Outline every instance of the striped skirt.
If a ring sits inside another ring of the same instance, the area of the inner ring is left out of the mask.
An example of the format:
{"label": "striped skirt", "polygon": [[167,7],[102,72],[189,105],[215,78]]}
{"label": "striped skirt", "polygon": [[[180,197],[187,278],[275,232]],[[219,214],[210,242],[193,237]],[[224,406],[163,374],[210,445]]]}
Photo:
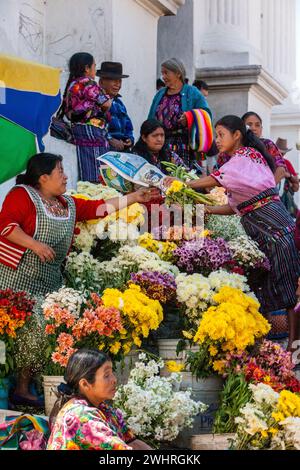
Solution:
{"label": "striped skirt", "polygon": [[94,183],[99,183],[100,167],[100,162],[96,159],[108,151],[109,147],[107,139],[107,131],[105,129],[88,124],[76,124],[72,126],[72,130],[76,146],[78,165],[79,180],[84,181],[88,181]]}
{"label": "striped skirt", "polygon": [[[253,288],[261,304],[261,312],[265,314],[277,310],[292,308],[296,305],[297,300],[296,293],[300,271],[300,258],[295,243],[294,238],[295,222],[289,214],[281,201],[272,201],[267,204],[243,215],[241,219],[242,224],[248,236],[258,243],[261,250],[269,259],[271,266],[271,270],[262,277],[259,282]],[[272,196],[276,193],[277,189],[270,189],[256,196],[250,200],[238,206],[238,210],[242,211],[248,206],[257,204],[257,202],[266,198]]]}

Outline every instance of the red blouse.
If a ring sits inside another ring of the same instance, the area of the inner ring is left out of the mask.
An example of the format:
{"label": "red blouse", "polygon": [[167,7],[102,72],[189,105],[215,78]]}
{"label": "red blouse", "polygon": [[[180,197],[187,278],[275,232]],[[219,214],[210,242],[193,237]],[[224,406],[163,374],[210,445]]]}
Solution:
{"label": "red blouse", "polygon": [[[14,229],[18,226],[28,235],[32,237],[35,233],[36,221],[36,208],[30,197],[25,189],[21,187],[17,187],[8,193],[3,203],[0,215],[0,262],[14,268],[15,269],[22,254],[26,249],[8,241],[6,237],[12,233]],[[105,200],[85,200],[73,198],[76,208],[76,222],[98,218],[96,215],[97,209],[101,204],[105,204]],[[62,195],[59,199],[63,205],[67,206],[67,202]],[[105,210],[103,217],[108,216]]]}
{"label": "red blouse", "polygon": [[[3,203],[2,209],[0,213],[0,236],[6,236],[10,234],[16,226],[20,226],[25,233],[30,236],[34,236],[36,221],[36,211],[35,206],[27,192],[24,188],[18,187],[8,193]],[[98,206],[106,202],[103,200],[86,200],[75,198],[73,198],[76,208],[76,222],[93,219],[97,218],[96,214]],[[65,205],[67,204],[62,195],[59,199]],[[108,214],[104,213],[104,217]]]}

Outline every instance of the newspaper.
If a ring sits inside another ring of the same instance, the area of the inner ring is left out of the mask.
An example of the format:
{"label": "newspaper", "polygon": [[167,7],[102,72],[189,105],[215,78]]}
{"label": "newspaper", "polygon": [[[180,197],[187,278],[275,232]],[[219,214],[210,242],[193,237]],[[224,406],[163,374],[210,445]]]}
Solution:
{"label": "newspaper", "polygon": [[102,178],[108,186],[113,187],[123,192],[130,192],[132,189],[134,184],[146,187],[152,186],[162,188],[162,181],[167,176],[156,167],[147,162],[144,158],[138,155],[119,152],[111,151],[97,158],[101,164],[100,169]]}

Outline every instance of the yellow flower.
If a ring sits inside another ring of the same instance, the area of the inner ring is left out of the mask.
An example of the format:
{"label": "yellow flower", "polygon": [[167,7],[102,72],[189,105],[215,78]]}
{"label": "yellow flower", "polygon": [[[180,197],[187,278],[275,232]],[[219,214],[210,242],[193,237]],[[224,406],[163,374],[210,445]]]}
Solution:
{"label": "yellow flower", "polygon": [[183,336],[187,339],[192,340],[194,336],[193,334],[187,331],[182,331]]}
{"label": "yellow flower", "polygon": [[110,352],[115,355],[120,351],[121,347],[121,343],[117,341],[118,342],[113,343],[110,347]]}
{"label": "yellow flower", "polygon": [[[277,407],[278,411],[277,416],[279,419],[279,415],[283,416],[282,420],[289,417],[300,417],[300,397],[297,395],[287,390],[283,390],[280,394]],[[275,417],[274,418],[277,420]]]}
{"label": "yellow flower", "polygon": [[175,372],[173,373],[181,372],[184,368],[185,367],[184,364],[180,363],[178,363],[175,361],[167,361],[166,364],[168,371],[172,373]]}
{"label": "yellow flower", "polygon": [[167,196],[171,194],[179,192],[184,188],[187,186],[182,182],[177,180],[174,180],[169,188],[167,189],[166,194]]}
{"label": "yellow flower", "polygon": [[218,350],[215,346],[211,345],[209,348],[210,355],[214,357],[215,356],[218,354]]}
{"label": "yellow flower", "polygon": [[80,450],[80,447],[72,441],[69,441],[67,444],[67,449],[70,450]]}

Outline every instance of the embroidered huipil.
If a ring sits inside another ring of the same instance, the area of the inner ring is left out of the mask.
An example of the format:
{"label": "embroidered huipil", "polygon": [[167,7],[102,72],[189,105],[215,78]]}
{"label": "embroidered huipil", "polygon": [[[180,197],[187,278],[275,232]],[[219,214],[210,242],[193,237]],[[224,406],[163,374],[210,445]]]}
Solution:
{"label": "embroidered huipil", "polygon": [[258,151],[253,148],[247,147],[242,147],[231,157],[229,161],[222,166],[219,170],[212,173],[211,176],[217,180],[227,191],[230,206],[235,212],[239,213],[237,206],[242,203],[249,200],[255,196],[268,189],[275,188],[276,186],[274,175],[268,165],[265,159]]}
{"label": "embroidered huipil", "polygon": [[89,77],[80,77],[72,82],[68,88],[65,100],[65,114],[71,122],[82,123],[87,123],[90,119],[97,118],[104,119],[104,115],[101,110],[101,106],[110,99],[109,95],[105,95],[101,88],[94,80]]}
{"label": "embroidered huipil", "polygon": [[100,404],[99,409],[93,406],[83,399],[74,398],[65,404],[58,414],[49,439],[47,449],[50,450],[131,450],[131,447],[125,442],[134,440],[134,435],[128,428],[120,411],[104,403]]}

